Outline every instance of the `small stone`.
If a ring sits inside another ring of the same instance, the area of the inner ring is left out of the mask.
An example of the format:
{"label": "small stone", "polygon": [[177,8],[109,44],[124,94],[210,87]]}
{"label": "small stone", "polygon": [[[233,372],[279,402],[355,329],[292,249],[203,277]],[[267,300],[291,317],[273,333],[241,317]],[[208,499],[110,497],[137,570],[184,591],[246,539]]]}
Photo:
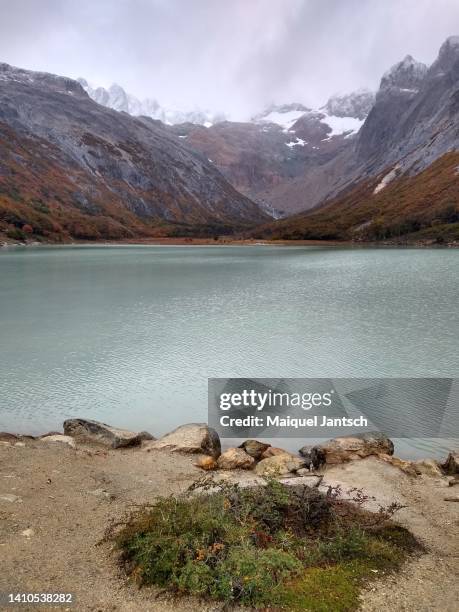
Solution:
{"label": "small stone", "polygon": [[213,457],[207,456],[203,456],[194,464],[195,466],[207,471],[214,470],[218,468],[217,462]]}
{"label": "small stone", "polygon": [[48,435],[41,438],[41,441],[47,443],[47,442],[51,443],[55,443],[58,442],[66,444],[74,448],[76,446],[75,444],[75,440],[70,436],[59,434],[55,434],[51,435]]}
{"label": "small stone", "polygon": [[283,453],[276,456],[266,458],[258,463],[255,469],[256,473],[261,476],[270,477],[285,475],[298,470],[305,466],[304,460],[287,453]]}
{"label": "small stone", "polygon": [[252,457],[257,460],[261,459],[262,454],[271,446],[270,444],[261,442],[257,440],[250,439],[243,442],[239,447],[240,448],[244,449],[245,452]]}
{"label": "small stone", "polygon": [[21,535],[27,538],[29,538],[35,535],[35,533],[33,529],[29,528],[24,530],[21,532]]}
{"label": "small stone", "polygon": [[289,452],[284,449],[270,446],[269,448],[268,448],[262,453],[261,458],[264,459],[269,458],[274,456],[283,455],[288,454],[286,455],[291,455]]}
{"label": "small stone", "polygon": [[14,445],[16,447],[24,447],[26,446],[24,442],[15,442]]}
{"label": "small stone", "polygon": [[137,435],[140,441],[153,441],[157,439],[153,436],[153,435],[146,431],[143,431],[137,434]]}
{"label": "small stone", "polygon": [[311,474],[311,470],[308,468],[301,468],[297,470],[296,473],[299,476],[307,476]]}
{"label": "small stone", "polygon": [[325,452],[318,446],[312,446],[306,445],[299,449],[299,453],[305,458],[307,465],[311,466],[316,469],[320,468],[324,463],[325,465],[326,457]]}
{"label": "small stone", "polygon": [[255,462],[255,459],[240,448],[230,448],[221,454],[217,461],[218,467],[221,469],[231,470],[232,469],[251,469]]}
{"label": "small stone", "polygon": [[2,494],[4,495],[0,495],[0,500],[6,501],[12,503],[22,503],[23,500],[20,497],[13,494]]}

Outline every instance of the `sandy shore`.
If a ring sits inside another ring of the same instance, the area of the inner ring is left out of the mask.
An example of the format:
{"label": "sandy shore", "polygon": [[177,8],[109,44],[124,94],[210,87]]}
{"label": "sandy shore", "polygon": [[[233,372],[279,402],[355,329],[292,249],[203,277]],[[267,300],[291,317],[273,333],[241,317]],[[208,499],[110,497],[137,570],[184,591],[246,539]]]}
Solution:
{"label": "sandy shore", "polygon": [[[109,543],[100,543],[108,526],[121,519],[139,504],[152,501],[159,495],[175,494],[183,491],[203,473],[193,465],[193,457],[159,451],[147,453],[140,449],[106,450],[84,445],[73,448],[62,443],[47,443],[40,440],[26,440],[19,442],[0,442],[0,502],[2,571],[0,575],[0,592],[72,592],[76,599],[75,610],[100,610],[177,612],[221,610],[221,606],[188,598],[175,598],[151,588],[138,589],[126,579],[117,564],[116,556]],[[362,609],[368,611],[405,610],[455,612],[459,595],[457,568],[459,504],[443,501],[451,491],[446,478],[425,476],[411,477],[374,457],[341,466],[328,468],[323,485],[341,483],[345,487],[362,487],[384,505],[396,499],[408,507],[398,513],[397,519],[411,530],[427,547],[426,554],[409,562],[401,573],[379,579],[362,595]],[[246,479],[254,478],[249,471],[217,472],[227,478]]]}

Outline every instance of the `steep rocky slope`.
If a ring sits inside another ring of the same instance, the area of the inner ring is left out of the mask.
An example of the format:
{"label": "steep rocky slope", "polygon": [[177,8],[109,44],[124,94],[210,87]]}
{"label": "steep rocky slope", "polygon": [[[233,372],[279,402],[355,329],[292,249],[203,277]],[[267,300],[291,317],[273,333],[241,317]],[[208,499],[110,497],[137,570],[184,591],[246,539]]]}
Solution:
{"label": "steep rocky slope", "polygon": [[0,232],[27,232],[52,238],[67,236],[93,238],[140,234],[226,231],[267,220],[257,205],[236,191],[212,164],[147,118],[136,119],[126,114],[107,109],[91,100],[78,82],[62,77],[18,69],[5,64],[0,65]]}
{"label": "steep rocky slope", "polygon": [[346,193],[331,200],[324,205],[308,213],[299,214],[254,230],[254,235],[259,238],[286,239],[319,239],[364,241],[389,240],[397,242],[407,240],[434,240],[440,243],[459,242],[459,151],[446,153],[417,175],[406,174],[391,176],[385,173],[362,181]]}
{"label": "steep rocky slope", "polygon": [[457,235],[451,227],[447,230],[439,226],[456,223],[459,194],[458,154],[459,148],[459,37],[451,37],[442,45],[437,59],[430,68],[417,62],[410,56],[394,66],[384,75],[374,105],[357,136],[349,147],[318,169],[308,168],[304,174],[284,188],[284,197],[303,198],[304,208],[321,203],[318,209],[298,216],[265,230],[266,235],[281,237],[323,237],[367,239],[392,238],[421,231],[428,235],[441,239]]}

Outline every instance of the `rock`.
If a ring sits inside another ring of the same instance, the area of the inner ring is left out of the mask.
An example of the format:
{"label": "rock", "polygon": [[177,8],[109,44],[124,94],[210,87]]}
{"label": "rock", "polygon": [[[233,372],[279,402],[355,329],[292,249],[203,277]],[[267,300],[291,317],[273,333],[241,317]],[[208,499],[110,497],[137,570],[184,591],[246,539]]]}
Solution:
{"label": "rock", "polygon": [[269,448],[272,446],[267,443],[260,442],[257,440],[250,439],[243,442],[239,447],[240,448],[244,449],[245,452],[256,460],[260,460],[262,458],[262,454]]}
{"label": "rock", "polygon": [[420,474],[414,462],[403,460],[402,459],[385,454],[379,454],[378,458],[390,464],[399,469],[408,475],[414,477],[416,477]]}
{"label": "rock", "polygon": [[174,452],[193,453],[199,453],[212,456],[216,459],[221,455],[221,446],[219,437],[216,431],[204,423],[190,423],[179,427],[164,436],[158,440],[146,443],[144,450],[148,451],[153,450],[169,450]]}
{"label": "rock", "polygon": [[289,475],[295,477],[283,478],[279,479],[280,483],[291,486],[305,486],[309,488],[317,488],[321,484],[322,480],[322,476],[315,475],[309,474],[309,476],[297,477],[298,473]]}
{"label": "rock", "polygon": [[305,467],[305,460],[299,458],[285,452],[262,460],[255,466],[255,471],[258,475],[266,477],[271,477],[283,475],[296,472],[299,469]]}
{"label": "rock", "polygon": [[62,432],[52,430],[39,436],[39,439],[46,438],[44,437],[59,435],[63,435]]}
{"label": "rock", "polygon": [[310,469],[306,467],[304,467],[297,470],[296,473],[299,476],[309,476],[311,473]]}
{"label": "rock", "polygon": [[33,529],[29,528],[24,530],[21,533],[22,536],[29,538],[35,535],[35,533]]}
{"label": "rock", "polygon": [[438,463],[433,459],[425,459],[423,460],[419,460],[414,462],[413,466],[417,473],[429,476],[438,477],[443,477],[443,473]]}
{"label": "rock", "polygon": [[137,434],[138,438],[141,442],[144,441],[155,441],[156,439],[153,435],[146,431],[143,431]]}
{"label": "rock", "polygon": [[16,503],[14,502],[21,503],[22,503],[22,499],[18,496],[13,494],[2,494],[4,495],[0,495],[0,500],[6,501],[12,503]]}
{"label": "rock", "polygon": [[194,464],[195,466],[207,471],[215,470],[218,467],[217,462],[213,457],[205,455],[206,456],[203,456]]}
{"label": "rock", "polygon": [[311,446],[307,445],[302,447],[299,451],[300,455],[304,457],[307,465],[311,466],[315,469],[320,468],[324,463],[325,465],[326,457],[325,452],[318,446]]}
{"label": "rock", "polygon": [[34,440],[35,438],[34,436],[26,435],[19,435],[6,432],[0,432],[0,441],[3,442],[7,442],[12,444],[18,442],[18,441],[29,440]]}
{"label": "rock", "polygon": [[60,434],[57,434],[53,435],[47,435],[40,438],[42,442],[47,442],[54,443],[58,442],[66,444],[74,448],[75,446],[75,441],[72,437],[65,435]]}
{"label": "rock", "polygon": [[93,490],[89,490],[88,493],[97,497],[102,497],[106,499],[113,500],[115,499],[115,495],[111,494],[106,490],[101,488]]}
{"label": "rock", "polygon": [[319,458],[323,453],[326,464],[338,464],[375,455],[385,454],[391,456],[394,451],[394,446],[391,440],[379,432],[367,432],[353,436],[338,437],[316,446],[310,452],[316,453]]}
{"label": "rock", "polygon": [[455,496],[457,497],[446,497],[445,496],[444,501],[451,502],[459,502],[459,496]]}
{"label": "rock", "polygon": [[270,446],[270,447],[265,450],[261,455],[261,459],[264,459],[269,458],[275,456],[283,455],[287,454],[287,455],[291,456],[291,453],[290,453],[284,449]]}
{"label": "rock", "polygon": [[225,469],[229,470],[234,469],[250,469],[255,463],[255,459],[244,451],[242,448],[230,448],[218,457],[217,464],[220,469]]}
{"label": "rock", "polygon": [[6,432],[0,432],[0,441],[7,442],[14,442],[18,440],[19,440],[19,436]]}
{"label": "rock", "polygon": [[446,473],[446,474],[450,475],[459,474],[459,452],[455,451],[450,453],[449,454],[445,462],[441,466]]}
{"label": "rock", "polygon": [[98,443],[113,448],[117,448],[131,446],[140,444],[141,440],[139,434],[129,431],[115,428],[103,423],[95,421],[83,419],[69,419],[64,422],[64,435],[73,437]]}
{"label": "rock", "polygon": [[14,445],[16,447],[24,447],[27,445],[23,442],[15,442]]}

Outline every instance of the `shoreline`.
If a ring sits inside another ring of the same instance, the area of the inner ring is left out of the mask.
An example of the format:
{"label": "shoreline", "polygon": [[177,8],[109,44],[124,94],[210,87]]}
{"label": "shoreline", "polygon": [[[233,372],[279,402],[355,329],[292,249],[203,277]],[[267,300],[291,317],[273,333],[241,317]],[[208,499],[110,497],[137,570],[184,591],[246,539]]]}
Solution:
{"label": "shoreline", "polygon": [[8,241],[0,242],[0,249],[14,247],[20,248],[29,247],[57,247],[80,246],[97,247],[144,246],[212,246],[217,247],[228,246],[301,247],[358,248],[363,249],[367,248],[396,249],[452,249],[459,248],[459,243],[455,242],[451,243],[439,244],[433,241],[418,241],[394,242],[388,241],[376,242],[325,240],[264,240],[237,238],[221,238],[217,240],[209,238],[154,238],[115,240],[100,240],[96,241],[78,240],[71,240],[63,242],[33,241],[26,242]]}
{"label": "shoreline", "polygon": [[[215,611],[215,603],[189,596],[177,597],[156,587],[139,588],[122,573],[112,546],[106,539],[107,529],[121,523],[137,509],[151,504],[160,497],[181,495],[208,473],[197,466],[198,453],[158,446],[155,441],[143,439],[138,446],[114,448],[60,434],[47,439],[0,440],[0,509],[3,525],[0,541],[3,551],[0,590],[4,592],[58,592],[73,593],[78,610],[144,610],[170,612]],[[448,501],[459,487],[451,487],[447,477],[434,471],[416,475],[402,469],[403,465],[373,455],[339,464],[334,464],[303,476],[299,472],[279,479],[285,485],[316,487],[325,494],[329,487],[339,486],[345,492],[356,488],[368,496],[364,507],[371,512],[395,502],[401,505],[395,521],[411,531],[426,549],[424,554],[412,557],[398,573],[381,575],[361,592],[362,612],[409,609],[453,612],[457,604],[458,586],[456,575],[456,544],[453,536],[459,504]],[[262,484],[258,470],[219,467],[213,473],[216,480],[250,487]],[[275,455],[265,461],[275,463],[283,458]],[[244,611],[236,606],[233,611]]]}

